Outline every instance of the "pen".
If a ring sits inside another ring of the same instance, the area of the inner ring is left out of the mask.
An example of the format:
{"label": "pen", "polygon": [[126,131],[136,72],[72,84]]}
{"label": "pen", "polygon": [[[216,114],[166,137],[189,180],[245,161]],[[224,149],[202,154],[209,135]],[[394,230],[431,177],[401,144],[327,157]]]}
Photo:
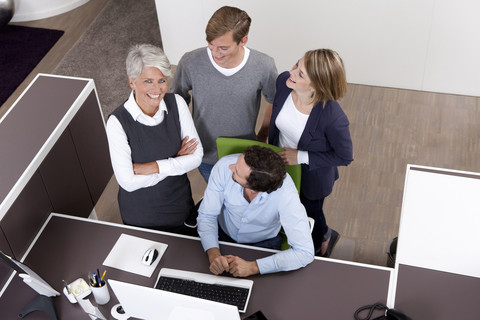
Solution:
{"label": "pen", "polygon": [[104,272],[105,273],[103,273],[101,278],[100,279],[101,283],[102,282],[106,273],[106,269]]}

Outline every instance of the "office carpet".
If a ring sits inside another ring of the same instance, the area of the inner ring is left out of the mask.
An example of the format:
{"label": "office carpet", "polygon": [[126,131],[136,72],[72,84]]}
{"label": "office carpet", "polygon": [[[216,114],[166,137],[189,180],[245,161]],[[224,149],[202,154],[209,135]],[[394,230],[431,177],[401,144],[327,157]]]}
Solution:
{"label": "office carpet", "polygon": [[104,8],[82,36],[53,71],[54,74],[88,78],[93,78],[105,118],[117,107],[125,101],[130,93],[125,67],[125,60],[129,49],[133,44],[148,43],[162,47],[161,38],[154,0],[111,0]]}
{"label": "office carpet", "polygon": [[0,106],[5,102],[12,93],[23,81],[48,52],[63,34],[65,31],[10,25],[0,29]]}

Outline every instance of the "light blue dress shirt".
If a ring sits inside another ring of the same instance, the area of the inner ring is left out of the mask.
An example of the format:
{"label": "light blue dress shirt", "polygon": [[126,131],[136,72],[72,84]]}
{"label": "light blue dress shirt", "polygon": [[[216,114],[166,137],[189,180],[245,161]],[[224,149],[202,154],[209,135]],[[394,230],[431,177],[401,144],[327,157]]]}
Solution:
{"label": "light blue dress shirt", "polygon": [[307,216],[305,209],[300,201],[297,190],[291,177],[287,174],[281,187],[269,194],[261,191],[250,204],[244,197],[242,186],[233,180],[229,165],[236,162],[240,154],[226,156],[219,160],[213,169],[199,210],[198,223],[198,231],[205,251],[214,247],[219,248],[218,233],[218,224],[233,239],[239,243],[254,243],[275,237],[283,226],[286,235],[291,248],[268,257],[256,260],[261,274],[283,271],[294,270],[305,266],[314,260],[314,249]]}

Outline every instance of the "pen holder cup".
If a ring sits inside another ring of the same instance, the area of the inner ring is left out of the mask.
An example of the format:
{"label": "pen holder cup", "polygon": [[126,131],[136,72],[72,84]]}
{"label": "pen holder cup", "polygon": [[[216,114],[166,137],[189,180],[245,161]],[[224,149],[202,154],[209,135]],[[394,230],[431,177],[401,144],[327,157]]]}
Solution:
{"label": "pen holder cup", "polygon": [[108,287],[105,281],[100,282],[103,285],[99,286],[94,286],[90,285],[91,290],[93,294],[95,300],[98,305],[103,305],[109,302],[110,298]]}

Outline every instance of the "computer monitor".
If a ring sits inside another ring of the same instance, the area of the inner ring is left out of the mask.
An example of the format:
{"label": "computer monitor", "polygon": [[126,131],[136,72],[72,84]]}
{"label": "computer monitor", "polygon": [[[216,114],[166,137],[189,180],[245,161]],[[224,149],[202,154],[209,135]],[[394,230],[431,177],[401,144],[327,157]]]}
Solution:
{"label": "computer monitor", "polygon": [[240,320],[239,312],[236,306],[229,305],[211,301],[152,288],[133,284],[120,281],[109,279],[108,282],[127,316],[142,319],[189,320]]}
{"label": "computer monitor", "polygon": [[45,281],[37,274],[27,266],[15,260],[9,256],[0,251],[0,260],[5,263],[13,269],[18,272],[19,276],[23,279],[23,281],[38,293],[45,296],[50,297],[57,296],[61,294],[54,289]]}

